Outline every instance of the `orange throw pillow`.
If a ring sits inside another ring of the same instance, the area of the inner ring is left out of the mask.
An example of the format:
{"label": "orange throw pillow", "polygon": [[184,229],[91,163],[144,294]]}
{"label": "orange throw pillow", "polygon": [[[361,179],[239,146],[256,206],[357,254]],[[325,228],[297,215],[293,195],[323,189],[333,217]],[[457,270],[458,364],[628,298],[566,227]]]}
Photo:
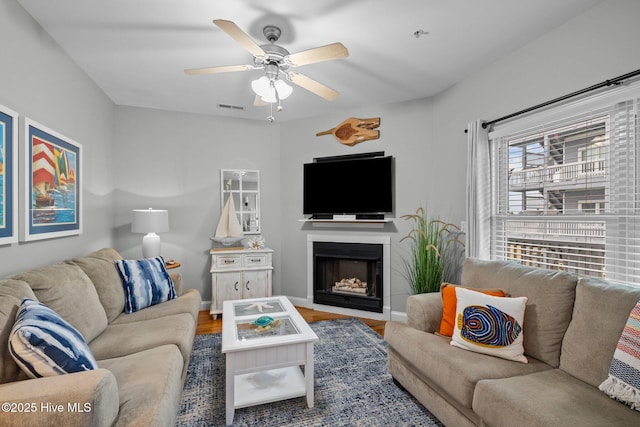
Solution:
{"label": "orange throw pillow", "polygon": [[[454,328],[457,302],[455,289],[458,285],[443,283],[441,286],[441,291],[443,306],[443,313],[439,331],[438,332],[440,335],[452,337]],[[463,288],[493,296],[502,297],[507,296],[507,292],[501,289],[493,288],[482,289],[466,287]]]}

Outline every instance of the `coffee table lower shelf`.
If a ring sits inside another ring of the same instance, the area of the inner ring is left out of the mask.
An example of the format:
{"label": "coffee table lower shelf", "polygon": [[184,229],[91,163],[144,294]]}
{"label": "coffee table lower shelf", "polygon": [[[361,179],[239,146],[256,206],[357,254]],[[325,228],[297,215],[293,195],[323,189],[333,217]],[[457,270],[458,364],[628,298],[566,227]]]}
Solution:
{"label": "coffee table lower shelf", "polygon": [[293,366],[289,367],[273,369],[269,370],[236,375],[234,379],[234,406],[236,409],[298,397],[305,396],[307,392],[305,378],[299,366]]}

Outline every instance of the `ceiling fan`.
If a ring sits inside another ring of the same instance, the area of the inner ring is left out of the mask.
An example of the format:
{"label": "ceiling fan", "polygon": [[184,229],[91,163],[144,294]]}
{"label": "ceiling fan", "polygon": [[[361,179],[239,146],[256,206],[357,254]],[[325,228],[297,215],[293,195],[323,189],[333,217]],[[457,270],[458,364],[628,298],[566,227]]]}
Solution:
{"label": "ceiling fan", "polygon": [[254,70],[259,69],[264,69],[265,75],[252,82],[252,88],[256,94],[256,99],[254,105],[266,105],[266,103],[278,103],[278,111],[282,110],[279,102],[291,94],[292,88],[285,83],[283,78],[329,101],[335,100],[339,94],[337,91],[306,76],[289,69],[315,63],[348,57],[349,53],[346,47],[340,43],[335,43],[291,54],[284,48],[276,44],[281,34],[280,28],[274,25],[264,26],[263,33],[269,44],[259,45],[232,21],[217,19],[212,22],[230,36],[249,52],[253,55],[253,64],[245,65],[219,66],[184,70],[186,74],[195,75]]}

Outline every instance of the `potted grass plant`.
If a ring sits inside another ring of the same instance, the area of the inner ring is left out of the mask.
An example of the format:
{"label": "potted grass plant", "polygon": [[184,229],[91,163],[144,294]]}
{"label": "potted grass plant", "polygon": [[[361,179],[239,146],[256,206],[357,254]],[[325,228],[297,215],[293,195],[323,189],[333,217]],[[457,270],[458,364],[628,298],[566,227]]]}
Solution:
{"label": "potted grass plant", "polygon": [[424,208],[419,207],[414,214],[404,215],[401,218],[412,222],[412,227],[409,233],[400,241],[409,240],[411,245],[410,255],[403,260],[404,275],[410,285],[412,293],[416,294],[439,291],[442,281],[455,282],[460,272],[461,261],[464,255],[464,243],[459,239],[461,232],[458,226],[429,216]]}

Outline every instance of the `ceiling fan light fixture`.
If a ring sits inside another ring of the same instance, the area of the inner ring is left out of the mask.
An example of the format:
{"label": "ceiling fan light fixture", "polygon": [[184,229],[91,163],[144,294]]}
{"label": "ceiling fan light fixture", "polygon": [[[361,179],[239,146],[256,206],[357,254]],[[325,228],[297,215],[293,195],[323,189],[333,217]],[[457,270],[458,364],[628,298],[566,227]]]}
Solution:
{"label": "ceiling fan light fixture", "polygon": [[[270,24],[263,27],[263,33],[269,44],[259,45],[245,32],[232,21],[217,19],[212,22],[238,43],[247,51],[253,55],[253,64],[249,65],[218,66],[185,70],[186,74],[192,75],[211,74],[262,69],[265,74],[261,77],[251,82],[252,91],[256,94],[253,106],[261,106],[265,102],[270,103],[273,110],[273,104],[277,104],[277,112],[282,110],[281,101],[289,97],[293,91],[292,87],[287,84],[287,80],[312,93],[329,101],[335,100],[340,93],[300,73],[287,71],[291,68],[349,57],[349,53],[346,47],[338,42],[305,50],[292,54],[285,48],[276,44],[282,33],[280,27]],[[420,30],[413,33],[417,37],[427,33]]]}
{"label": "ceiling fan light fixture", "polygon": [[269,78],[265,76],[264,76],[252,81],[251,86],[255,94],[261,97],[265,97],[268,93],[272,91]]}
{"label": "ceiling fan light fixture", "polygon": [[260,96],[263,101],[269,103],[276,103],[289,97],[293,91],[292,87],[282,80],[277,79],[272,83],[270,79],[266,76],[259,77],[259,79],[252,81],[251,85],[253,90],[256,95]]}
{"label": "ceiling fan light fixture", "polygon": [[293,88],[281,79],[279,79],[275,81],[275,89],[277,90],[279,98],[283,100],[287,98],[292,94],[293,90]]}
{"label": "ceiling fan light fixture", "polygon": [[277,101],[275,90],[272,87],[268,92],[261,96],[262,101],[269,103],[276,103]]}

